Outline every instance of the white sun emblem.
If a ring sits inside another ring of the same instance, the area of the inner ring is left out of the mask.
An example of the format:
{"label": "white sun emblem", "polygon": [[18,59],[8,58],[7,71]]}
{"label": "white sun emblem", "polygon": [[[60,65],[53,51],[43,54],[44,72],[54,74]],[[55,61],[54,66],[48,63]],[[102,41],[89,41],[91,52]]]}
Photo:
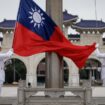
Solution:
{"label": "white sun emblem", "polygon": [[33,8],[31,12],[30,10],[29,13],[31,16],[28,17],[31,19],[30,23],[34,24],[34,28],[35,27],[37,26],[39,29],[41,25],[42,27],[44,24],[45,17],[44,19],[43,14],[42,12],[41,14],[41,11],[36,9],[35,7],[35,11]]}

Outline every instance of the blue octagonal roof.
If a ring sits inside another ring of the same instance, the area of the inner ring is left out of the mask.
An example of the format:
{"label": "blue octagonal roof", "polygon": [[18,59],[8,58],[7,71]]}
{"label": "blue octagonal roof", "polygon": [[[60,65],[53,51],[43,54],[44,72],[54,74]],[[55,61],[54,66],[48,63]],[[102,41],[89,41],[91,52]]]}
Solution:
{"label": "blue octagonal roof", "polygon": [[84,29],[94,29],[105,28],[105,22],[104,22],[101,20],[81,20],[81,21],[77,23],[74,25],[72,25],[73,28]]}
{"label": "blue octagonal roof", "polygon": [[[16,20],[8,20],[4,19],[4,21],[0,22],[0,28],[3,29],[12,29],[16,26],[15,25]],[[67,11],[64,11],[63,14],[63,21],[67,21],[74,20],[76,17],[77,19],[77,16],[73,16],[73,15],[67,13]]]}
{"label": "blue octagonal roof", "polygon": [[14,28],[15,26],[15,24],[16,20],[9,20],[3,19],[5,20],[1,22],[0,25],[1,28]]}
{"label": "blue octagonal roof", "polygon": [[78,16],[76,15],[72,15],[67,12],[67,11],[66,9],[63,13],[63,19],[64,21],[73,20],[77,20],[78,18]]}

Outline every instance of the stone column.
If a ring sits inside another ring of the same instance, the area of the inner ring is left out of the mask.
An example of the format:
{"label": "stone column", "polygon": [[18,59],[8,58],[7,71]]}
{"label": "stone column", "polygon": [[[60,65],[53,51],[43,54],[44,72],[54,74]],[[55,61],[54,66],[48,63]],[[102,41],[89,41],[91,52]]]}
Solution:
{"label": "stone column", "polygon": [[[53,53],[46,53],[46,57],[47,61],[46,59],[47,63],[47,65],[46,69],[47,67],[46,74],[46,88],[62,88],[63,86],[63,71],[62,69],[63,61],[62,57],[58,56],[56,53],[52,52]],[[63,16],[62,11],[62,0],[46,0],[46,9],[49,16],[51,16],[51,17],[62,30],[62,14]]]}
{"label": "stone column", "polygon": [[18,93],[17,97],[18,95],[17,99],[18,97],[17,101],[18,99],[18,105],[24,105],[25,103],[25,97],[24,88],[26,85],[26,81],[22,80],[20,80],[19,82]]}
{"label": "stone column", "polygon": [[75,74],[76,73],[72,74],[71,73],[69,83],[69,87],[73,86],[78,87],[79,85],[79,75],[77,73]]}
{"label": "stone column", "polygon": [[79,85],[79,71],[76,65],[71,61],[71,65],[69,69],[70,69],[69,76],[69,88],[70,86],[74,86],[78,87]]}
{"label": "stone column", "polygon": [[37,85],[37,81],[35,75],[36,77],[36,75],[34,71],[34,61],[33,63],[34,59],[34,55],[30,56],[27,58],[27,66],[28,72],[27,70],[27,74],[26,78],[27,76],[26,81],[26,85],[27,87],[29,82],[31,85],[31,87],[36,87]]}
{"label": "stone column", "polygon": [[37,87],[37,81],[35,76],[37,75],[35,74],[28,74],[27,73],[26,78],[27,76],[26,87],[28,87],[28,83],[32,84],[31,85],[31,87]]}
{"label": "stone column", "polygon": [[68,39],[68,32],[69,26],[67,26],[65,25],[64,29],[63,29],[65,37]]}
{"label": "stone column", "polygon": [[90,87],[86,87],[85,95],[84,99],[85,97],[85,105],[92,105],[92,88]]}

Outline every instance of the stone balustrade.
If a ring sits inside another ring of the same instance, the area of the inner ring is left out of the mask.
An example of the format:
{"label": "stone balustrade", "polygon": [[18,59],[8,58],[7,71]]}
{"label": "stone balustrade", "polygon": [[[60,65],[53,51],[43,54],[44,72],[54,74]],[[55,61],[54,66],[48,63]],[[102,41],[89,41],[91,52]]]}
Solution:
{"label": "stone balustrade", "polygon": [[[18,105],[91,105],[91,99],[92,97],[91,92],[91,88],[87,87],[89,88],[83,87],[78,87],[62,88],[34,88],[28,87],[30,88],[23,86],[25,85],[20,85],[19,89],[18,90]],[[24,84],[26,82],[20,82]]]}

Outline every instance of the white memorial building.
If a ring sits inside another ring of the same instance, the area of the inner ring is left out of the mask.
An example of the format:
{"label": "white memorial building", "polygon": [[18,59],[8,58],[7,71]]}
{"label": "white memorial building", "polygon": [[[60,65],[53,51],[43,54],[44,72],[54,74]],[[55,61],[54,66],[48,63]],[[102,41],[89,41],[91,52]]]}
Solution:
{"label": "white memorial building", "polygon": [[[19,56],[15,54],[13,56],[10,60],[6,61],[5,62],[6,81],[5,84],[9,84],[18,83],[19,79],[26,79],[27,85],[29,81],[33,87],[43,86],[44,88],[45,82],[45,58],[45,53],[39,53],[41,54],[36,54],[29,57],[25,57]],[[79,45],[88,45],[93,43],[95,42],[100,44],[99,48],[101,52],[105,52],[105,41],[103,36],[105,31],[105,22],[104,22],[101,20],[81,20],[78,22],[76,22],[78,18],[78,16],[69,14],[66,10],[63,13],[63,28],[65,36],[73,43]],[[73,62],[69,59],[65,57],[63,57],[64,64],[63,68],[64,72],[64,85],[67,86],[78,86],[82,84],[82,80],[90,80],[90,81],[93,86],[102,86],[101,75],[101,60],[98,58],[93,54],[91,54],[88,59],[85,66],[82,69],[84,70],[79,70]],[[12,48],[13,35],[15,26],[15,20],[8,20],[4,19],[1,23],[0,21],[0,32],[3,37],[2,47],[3,51],[4,52],[11,48]],[[78,33],[68,33],[69,28],[73,28],[71,29],[74,30]]]}

